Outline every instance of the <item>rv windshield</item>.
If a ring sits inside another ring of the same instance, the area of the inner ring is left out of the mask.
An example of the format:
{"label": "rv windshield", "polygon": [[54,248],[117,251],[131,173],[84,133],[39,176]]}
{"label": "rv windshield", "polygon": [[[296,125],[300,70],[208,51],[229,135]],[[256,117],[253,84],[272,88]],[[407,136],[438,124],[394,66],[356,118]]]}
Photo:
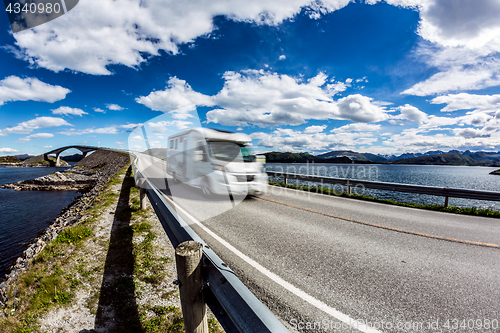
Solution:
{"label": "rv windshield", "polygon": [[249,149],[249,148],[243,145],[232,142],[216,141],[209,141],[208,143],[210,147],[211,155],[212,158],[222,161],[226,161],[229,162],[235,160],[238,156],[240,151],[244,162],[255,162],[256,158]]}

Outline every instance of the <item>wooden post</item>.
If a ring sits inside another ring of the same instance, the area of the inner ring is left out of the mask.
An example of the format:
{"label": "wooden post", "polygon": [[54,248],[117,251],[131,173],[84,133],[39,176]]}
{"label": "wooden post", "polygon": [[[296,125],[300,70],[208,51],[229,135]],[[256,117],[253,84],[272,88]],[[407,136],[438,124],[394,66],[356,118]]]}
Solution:
{"label": "wooden post", "polygon": [[351,195],[352,191],[351,193],[351,185],[348,185],[347,188],[347,194]]}
{"label": "wooden post", "polygon": [[447,196],[445,196],[445,200],[444,207],[448,207],[449,201],[449,197]]}
{"label": "wooden post", "polygon": [[284,177],[285,188],[288,184],[288,182],[287,177]]}
{"label": "wooden post", "polygon": [[184,319],[185,333],[208,333],[208,328],[206,312],[206,306],[204,301],[203,290],[202,261],[202,244],[194,241],[188,241],[180,244],[175,250],[176,262],[182,311]]}
{"label": "wooden post", "polygon": [[144,188],[142,187],[140,187],[140,209],[142,210],[146,209],[146,192]]}

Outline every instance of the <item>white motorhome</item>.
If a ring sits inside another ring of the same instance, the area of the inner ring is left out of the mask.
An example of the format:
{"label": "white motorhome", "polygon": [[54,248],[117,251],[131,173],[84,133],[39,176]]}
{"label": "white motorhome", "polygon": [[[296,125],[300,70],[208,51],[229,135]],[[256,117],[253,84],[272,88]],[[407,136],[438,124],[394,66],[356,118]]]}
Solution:
{"label": "white motorhome", "polygon": [[176,182],[180,181],[189,185],[202,189],[205,195],[211,194],[254,195],[264,193],[267,187],[268,175],[264,172],[265,156],[261,155],[257,156],[253,154],[247,144],[252,140],[248,135],[241,133],[235,133],[205,128],[191,128],[168,138],[167,157],[167,172]]}

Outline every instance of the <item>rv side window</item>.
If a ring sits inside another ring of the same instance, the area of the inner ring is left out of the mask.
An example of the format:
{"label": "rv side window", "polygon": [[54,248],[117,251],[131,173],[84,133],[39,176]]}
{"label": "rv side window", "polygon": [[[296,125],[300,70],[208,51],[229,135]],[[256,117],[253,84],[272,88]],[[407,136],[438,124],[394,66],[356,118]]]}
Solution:
{"label": "rv side window", "polygon": [[175,142],[175,149],[177,149],[178,145],[178,139],[176,139]]}
{"label": "rv side window", "polygon": [[201,160],[202,162],[206,162],[208,161],[208,157],[206,145],[205,146],[204,142],[200,141],[197,145],[196,151],[201,151],[202,156]]}
{"label": "rv side window", "polygon": [[174,148],[173,147],[173,140],[170,140],[170,149]]}

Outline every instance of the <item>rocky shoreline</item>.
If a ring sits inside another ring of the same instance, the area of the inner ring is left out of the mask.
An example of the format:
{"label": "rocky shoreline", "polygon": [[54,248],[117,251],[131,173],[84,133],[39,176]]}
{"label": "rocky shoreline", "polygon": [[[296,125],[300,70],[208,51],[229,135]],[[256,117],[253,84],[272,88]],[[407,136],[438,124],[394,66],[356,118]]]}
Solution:
{"label": "rocky shoreline", "polygon": [[[90,155],[68,170],[31,180],[10,184],[6,184],[1,187],[22,190],[69,190],[78,189],[81,193],[71,204],[67,206],[48,228],[39,236],[32,243],[15,262],[11,269],[0,284],[0,308],[8,301],[8,295],[12,295],[15,303],[18,297],[16,287],[12,287],[21,273],[27,269],[34,256],[42,250],[46,243],[56,238],[59,233],[67,226],[74,224],[80,219],[82,212],[92,206],[94,200],[99,194],[104,185],[123,167],[130,162],[129,154],[106,150],[99,150]],[[15,288],[11,293],[10,287]]]}
{"label": "rocky shoreline", "polygon": [[88,171],[79,167],[75,167],[66,171],[53,173],[45,176],[39,177],[35,179],[27,180],[9,184],[3,184],[0,188],[8,189],[12,189],[16,191],[29,190],[51,191],[58,190],[71,190],[84,191],[92,187],[96,181],[98,176],[98,172]]}
{"label": "rocky shoreline", "polygon": [[491,174],[494,175],[500,175],[500,169],[496,170],[493,171],[489,173]]}

